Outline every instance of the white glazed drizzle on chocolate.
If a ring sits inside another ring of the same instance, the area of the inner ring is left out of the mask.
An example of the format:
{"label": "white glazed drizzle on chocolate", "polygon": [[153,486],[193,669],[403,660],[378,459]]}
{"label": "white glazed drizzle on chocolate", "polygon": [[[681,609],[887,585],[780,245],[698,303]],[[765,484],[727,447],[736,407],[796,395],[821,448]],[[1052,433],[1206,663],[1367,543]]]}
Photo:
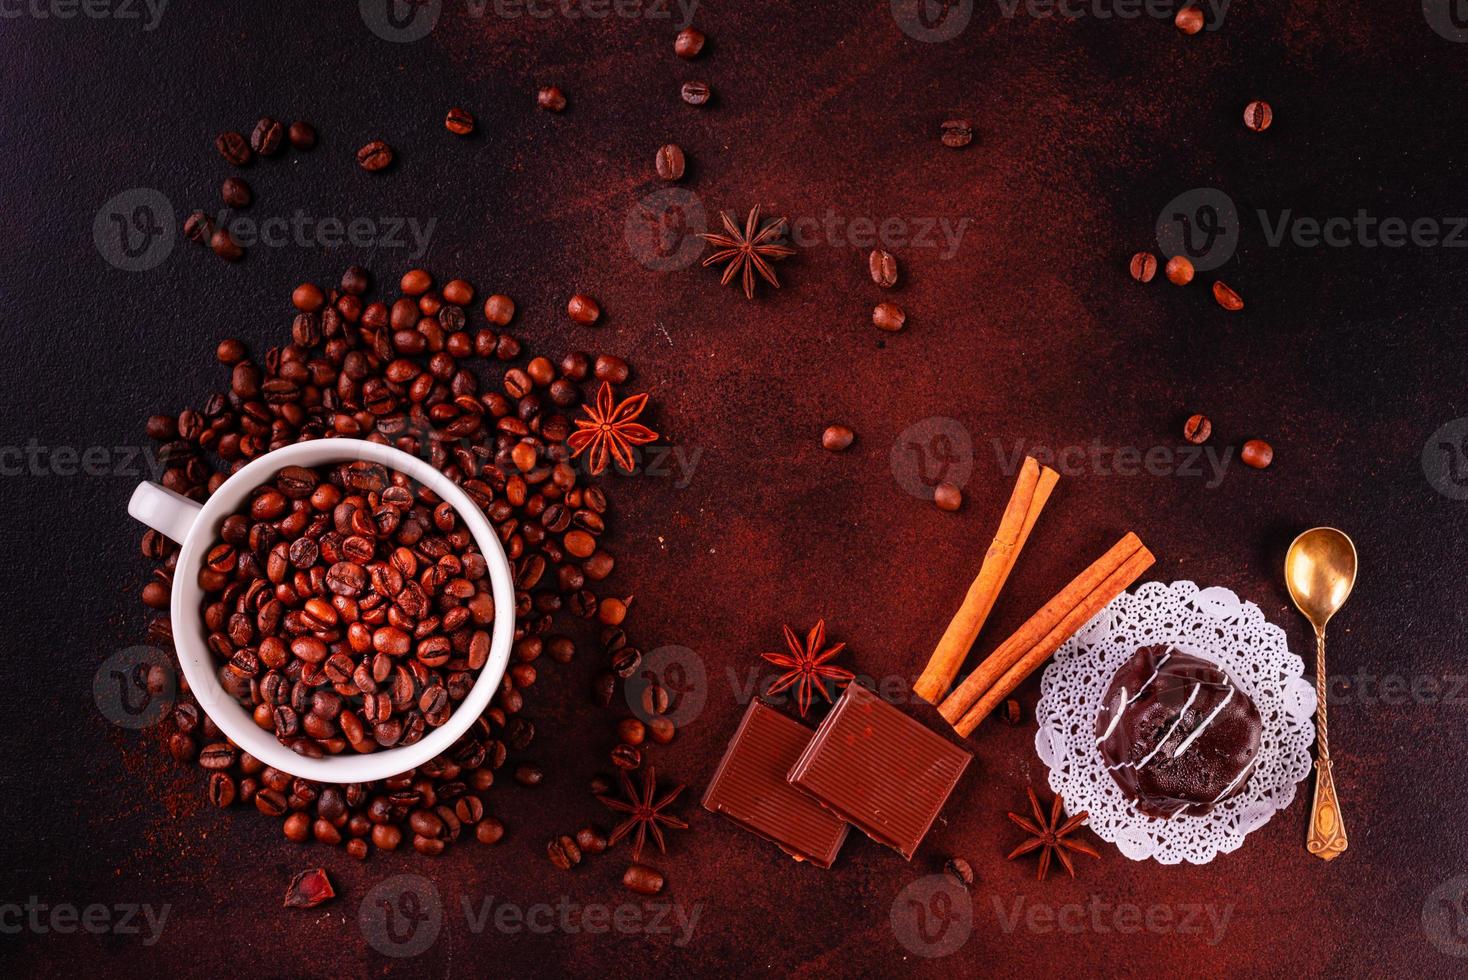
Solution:
{"label": "white glazed drizzle on chocolate", "polygon": [[1107,729],[1104,733],[1096,738],[1096,744],[1100,744],[1112,735],[1121,720],[1128,702],[1126,688],[1122,686],[1118,700],[1120,703],[1120,708],[1115,711]]}
{"label": "white glazed drizzle on chocolate", "polygon": [[1180,710],[1177,717],[1171,726],[1154,747],[1145,757],[1137,762],[1136,768],[1141,769],[1157,754],[1181,724],[1185,717],[1187,712],[1196,699],[1201,689],[1201,684],[1195,683],[1188,699]]}
{"label": "white glazed drizzle on chocolate", "polygon": [[1168,650],[1157,663],[1152,673],[1146,681],[1141,685],[1136,693],[1130,700],[1126,702],[1127,706],[1135,702],[1146,690],[1159,674],[1162,668],[1171,657],[1176,648],[1170,645]]}
{"label": "white glazed drizzle on chocolate", "polygon": [[1214,721],[1231,699],[1235,690],[1230,682],[1226,696],[1208,716],[1179,746],[1174,752],[1172,757],[1177,759],[1209,726]]}

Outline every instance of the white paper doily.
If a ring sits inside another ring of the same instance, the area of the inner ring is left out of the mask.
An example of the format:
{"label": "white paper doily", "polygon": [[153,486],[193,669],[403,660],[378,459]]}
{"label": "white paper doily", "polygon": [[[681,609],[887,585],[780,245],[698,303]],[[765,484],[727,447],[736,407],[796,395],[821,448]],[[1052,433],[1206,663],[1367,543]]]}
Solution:
{"label": "white paper doily", "polygon": [[[1123,593],[1059,649],[1042,677],[1035,748],[1050,770],[1050,788],[1064,797],[1067,812],[1089,811],[1088,827],[1134,861],[1154,858],[1164,864],[1209,862],[1219,853],[1234,852],[1248,835],[1293,801],[1297,785],[1310,773],[1316,697],[1312,683],[1302,677],[1303,661],[1289,651],[1284,631],[1266,621],[1260,609],[1224,588],[1200,589],[1190,581],[1145,583],[1132,594]],[[1145,817],[1125,798],[1106,768],[1095,743],[1094,724],[1113,674],[1142,646],[1165,642],[1224,667],[1257,704],[1263,724],[1258,764],[1243,793],[1223,803],[1206,816],[1179,816],[1169,821]]]}

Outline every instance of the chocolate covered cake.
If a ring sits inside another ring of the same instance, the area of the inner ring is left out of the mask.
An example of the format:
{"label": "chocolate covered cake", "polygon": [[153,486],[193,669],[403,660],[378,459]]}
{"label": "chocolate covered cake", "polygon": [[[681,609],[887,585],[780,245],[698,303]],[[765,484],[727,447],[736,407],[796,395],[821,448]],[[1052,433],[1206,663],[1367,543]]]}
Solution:
{"label": "chocolate covered cake", "polygon": [[1202,815],[1243,790],[1256,764],[1260,746],[1261,718],[1253,701],[1222,668],[1167,644],[1143,647],[1115,673],[1096,721],[1096,742],[1111,775],[1143,815],[1169,819],[1181,813]]}

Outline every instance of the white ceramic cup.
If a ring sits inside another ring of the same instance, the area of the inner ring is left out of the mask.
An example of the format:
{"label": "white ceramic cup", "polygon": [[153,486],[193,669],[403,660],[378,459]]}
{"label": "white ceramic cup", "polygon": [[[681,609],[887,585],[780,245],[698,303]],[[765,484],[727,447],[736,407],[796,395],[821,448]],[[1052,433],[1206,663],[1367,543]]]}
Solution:
{"label": "white ceramic cup", "polygon": [[[182,545],[171,591],[171,614],[174,643],[184,675],[201,708],[236,746],[275,769],[312,780],[334,783],[364,782],[386,778],[419,766],[448,749],[486,709],[506,670],[513,639],[515,614],[512,572],[499,538],[479,507],[455,484],[429,463],[389,446],[359,439],[331,438],[298,443],[267,453],[236,472],[202,505],[156,483],[144,482],[135,489],[128,506],[130,515]],[[207,646],[202,614],[203,593],[198,583],[199,572],[225,518],[244,507],[255,489],[270,482],[284,466],[312,467],[363,460],[381,464],[424,485],[449,505],[469,528],[488,565],[495,610],[490,656],[467,697],[455,707],[448,721],[413,744],[362,754],[352,751],[315,759],[300,755],[279,742],[274,733],[257,726],[249,712],[222,688],[217,675],[220,665]]]}

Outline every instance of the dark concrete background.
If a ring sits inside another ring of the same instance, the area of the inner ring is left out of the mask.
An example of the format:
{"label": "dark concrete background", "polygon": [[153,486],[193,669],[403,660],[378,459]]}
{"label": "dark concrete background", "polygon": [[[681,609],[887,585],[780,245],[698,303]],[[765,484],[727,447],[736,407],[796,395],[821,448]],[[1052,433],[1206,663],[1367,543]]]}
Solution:
{"label": "dark concrete background", "polygon": [[[1268,974],[1459,972],[1468,848],[1462,836],[1462,533],[1468,514],[1431,435],[1468,411],[1461,327],[1465,254],[1455,247],[1271,247],[1255,213],[1449,220],[1464,213],[1468,48],[1435,34],[1418,5],[1237,2],[1220,30],[1185,38],[1164,20],[1010,18],[983,2],[956,39],[927,44],[901,31],[888,4],[710,4],[693,19],[712,39],[704,59],[687,65],[670,53],[677,17],[480,16],[452,1],[426,39],[395,44],[372,33],[355,4],[170,4],[155,25],[4,7],[0,68],[0,306],[8,336],[0,368],[0,446],[108,447],[106,475],[5,471],[3,710],[0,902],[169,906],[162,935],[4,934],[0,955],[31,975],[86,964],[122,975],[463,973],[717,973]],[[586,347],[628,355],[668,442],[698,460],[691,473],[614,482],[616,582],[634,593],[642,645],[684,644],[708,666],[708,706],[662,757],[665,771],[690,783],[664,897],[699,920],[691,939],[475,929],[462,904],[624,903],[619,855],[559,874],[543,858],[544,837],[601,815],[584,786],[606,744],[602,725],[583,723],[589,662],[545,675],[531,702],[549,785],[492,796],[511,833],[493,850],[463,843],[440,860],[297,849],[256,813],[206,809],[199,773],[175,768],[152,738],[109,726],[91,695],[98,664],[143,637],[138,529],[123,509],[138,475],[118,447],[139,446],[146,415],[195,403],[225,383],[211,351],[228,334],[260,350],[287,335],[289,289],[302,279],[329,282],[356,261],[391,279],[416,264],[516,297],[519,332],[534,352]],[[1066,476],[984,634],[987,650],[1124,529],[1136,529],[1160,558],[1152,576],[1226,586],[1259,604],[1301,653],[1310,647],[1280,580],[1284,546],[1303,527],[1330,522],[1354,534],[1364,564],[1357,592],[1332,629],[1333,746],[1351,850],[1328,866],[1303,850],[1308,789],[1238,851],[1201,868],[1131,863],[1109,845],[1072,880],[1032,881],[1033,864],[1003,861],[1020,834],[1002,816],[1046,776],[1032,749],[1037,677],[1021,689],[1025,726],[985,725],[969,743],[977,762],[912,864],[854,834],[831,873],[800,866],[695,806],[741,710],[738,686],[787,624],[824,618],[862,674],[913,678],[975,570],[1012,480],[999,459],[1015,447],[1177,447],[1181,419],[1194,410],[1212,415],[1220,451],[1261,435],[1277,448],[1268,472],[1229,465],[1220,486],[1188,473],[1124,476],[1086,464]],[[824,232],[779,268],[786,288],[747,302],[706,269],[649,270],[625,243],[626,218],[656,184],[652,153],[666,140],[683,145],[702,206],[816,218],[971,221],[957,251],[897,246],[909,330],[892,337],[870,327],[866,248]],[[436,220],[427,256],[376,246],[256,248],[235,267],[183,241],[147,272],[117,269],[93,241],[94,223],[114,194],[152,187],[176,214],[214,205],[225,167],[210,142],[266,113],[316,123],[320,148],[251,168],[252,215]],[[1224,189],[1244,215],[1240,247],[1221,273],[1249,303],[1239,316],[1218,310],[1206,286],[1135,285],[1124,270],[1170,198],[1204,186]],[[972,936],[951,958],[925,960],[890,924],[900,891],[960,854],[976,867]],[[947,515],[903,491],[888,457],[903,430],[933,416],[955,418],[974,446],[964,509]],[[363,940],[356,913],[375,886],[397,874],[428,875],[444,907],[438,939],[417,958],[386,957]],[[289,873],[318,861],[331,869],[342,897],[313,913],[278,908]],[[399,148],[400,165],[376,177],[355,168],[354,148],[379,136]],[[938,124],[956,114],[975,120],[979,139],[957,153],[937,144]],[[600,298],[606,322],[588,332],[561,312],[577,289]],[[1096,905],[1152,909],[1154,927],[1122,935]],[[481,135],[459,142],[440,126],[455,103],[477,113]],[[833,419],[859,432],[850,453],[824,454],[818,434]],[[1239,122],[1248,99],[1271,101],[1276,125],[1258,136]],[[555,82],[572,102],[560,117],[533,108],[535,87]],[[1068,916],[1079,932],[1006,919],[1016,907]],[[709,108],[683,106],[677,87],[699,77],[717,90]],[[1418,697],[1380,690],[1384,678],[1418,684]],[[1199,906],[1201,935],[1178,927]],[[1228,921],[1217,944],[1205,910]]]}

